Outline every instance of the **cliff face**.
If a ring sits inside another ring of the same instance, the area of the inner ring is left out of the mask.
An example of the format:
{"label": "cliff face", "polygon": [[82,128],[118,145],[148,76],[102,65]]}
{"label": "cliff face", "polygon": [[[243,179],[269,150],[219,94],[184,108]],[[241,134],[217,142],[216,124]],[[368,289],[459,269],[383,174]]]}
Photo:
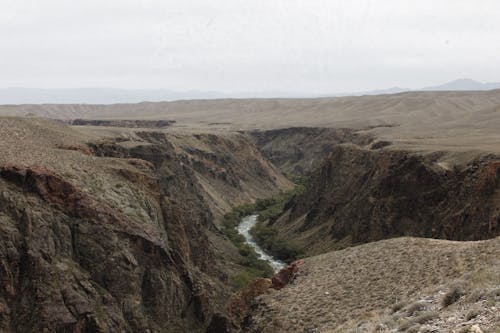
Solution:
{"label": "cliff face", "polygon": [[299,128],[290,128],[265,131],[251,131],[250,135],[265,157],[284,172],[298,176],[303,176],[320,167],[324,159],[336,145],[344,143],[351,143],[363,146],[373,143],[374,139],[367,135],[358,134],[355,130],[347,129],[301,127]]}
{"label": "cliff face", "polygon": [[[49,130],[52,140],[37,142],[37,137],[32,135],[39,127],[9,119],[8,133],[1,145],[6,154],[0,159],[0,331],[114,332],[119,331],[142,332],[152,331],[167,332],[203,331],[215,313],[224,313],[230,290],[225,285],[227,275],[216,259],[214,240],[231,246],[221,235],[215,224],[217,214],[238,201],[251,199],[257,192],[270,194],[289,185],[258,153],[255,147],[241,137],[195,137],[187,134],[169,138],[165,134],[148,132],[134,134],[136,141],[118,140],[98,141],[87,148],[79,135],[58,124],[51,124],[56,130]],[[229,160],[222,155],[232,145],[253,153],[241,160],[236,156]],[[195,152],[186,152],[181,142],[197,141],[202,148]],[[15,138],[25,155],[11,152],[10,140]],[[210,140],[217,141],[218,151],[210,150]],[[235,195],[240,190],[246,192],[246,197]],[[246,173],[247,181],[236,181]]]}
{"label": "cliff face", "polygon": [[81,119],[76,119],[68,122],[71,124],[77,126],[96,126],[119,127],[142,128],[161,128],[170,126],[176,123],[175,121],[169,120],[103,120]]}
{"label": "cliff face", "polygon": [[351,146],[340,145],[333,148],[321,167],[312,173],[306,191],[286,204],[284,214],[272,222],[290,238],[299,241],[309,253],[318,253],[351,245],[399,236],[412,236],[464,240],[475,240],[491,238],[500,234],[500,181],[500,160],[492,155],[476,159],[461,170],[443,168],[435,156],[422,156],[402,151],[384,150],[368,150]]}

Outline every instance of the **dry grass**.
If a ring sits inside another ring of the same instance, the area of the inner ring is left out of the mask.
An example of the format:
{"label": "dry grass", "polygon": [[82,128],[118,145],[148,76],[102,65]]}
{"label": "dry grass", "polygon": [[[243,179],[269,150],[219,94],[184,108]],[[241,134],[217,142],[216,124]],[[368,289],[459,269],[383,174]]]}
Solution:
{"label": "dry grass", "polygon": [[[253,318],[252,332],[298,332],[315,329],[319,332],[368,332],[390,330],[401,328],[422,330],[427,327],[438,327],[436,332],[451,332],[441,321],[444,317],[457,315],[451,325],[466,321],[466,315],[472,304],[465,303],[468,295],[476,290],[482,290],[492,300],[491,294],[495,288],[495,272],[499,274],[500,238],[487,241],[471,242],[457,242],[438,240],[407,238],[399,238],[367,244],[306,259],[306,271],[294,284],[276,293],[262,297]],[[444,309],[440,303],[444,293],[461,280],[466,294]],[[493,325],[495,319],[490,309],[474,320],[482,320]],[[477,307],[489,309],[499,303],[488,304],[486,300],[481,300]],[[269,325],[271,321],[280,322],[284,328],[278,329]]]}

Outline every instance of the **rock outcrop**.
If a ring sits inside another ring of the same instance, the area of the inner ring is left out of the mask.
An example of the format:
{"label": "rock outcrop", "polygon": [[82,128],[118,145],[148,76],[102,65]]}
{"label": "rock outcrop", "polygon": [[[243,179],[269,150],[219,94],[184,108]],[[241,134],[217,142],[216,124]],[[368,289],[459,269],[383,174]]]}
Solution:
{"label": "rock outcrop", "polygon": [[[275,274],[271,279],[263,278],[256,280],[247,286],[236,295],[229,304],[229,308],[230,318],[225,317],[223,321],[220,317],[215,317],[216,321],[212,321],[211,325],[217,325],[219,332],[231,331],[233,329],[244,329],[248,324],[249,314],[256,303],[256,299],[260,296],[265,294],[272,290],[279,290],[292,283],[299,274],[302,269],[304,264],[304,260],[297,260]],[[223,322],[225,326],[221,326]]]}
{"label": "rock outcrop", "polygon": [[462,240],[476,240],[492,238],[500,234],[500,159],[492,155],[484,156],[473,161],[461,169],[457,168],[443,168],[438,161],[439,154],[425,156],[403,151],[389,150],[368,150],[349,145],[340,145],[333,148],[321,167],[312,173],[306,191],[286,204],[284,213],[273,224],[285,233],[287,237],[297,240],[309,253],[319,253],[329,250],[399,236],[412,236]]}
{"label": "rock outcrop", "polygon": [[272,284],[273,288],[278,290],[281,289],[292,282],[295,279],[304,263],[304,260],[298,260],[293,262],[289,265],[281,270],[272,277]]}
{"label": "rock outcrop", "polygon": [[362,146],[370,145],[375,139],[365,134],[360,134],[356,131],[351,129],[320,128],[312,127],[296,127],[292,128],[279,129],[264,131],[253,131],[249,132],[250,136],[266,158],[279,168],[282,172],[297,176],[305,176],[319,167],[320,167],[324,160],[335,146],[345,143],[350,143]]}
{"label": "rock outcrop", "polygon": [[105,120],[83,119],[76,119],[69,122],[71,125],[80,126],[95,126],[118,127],[141,128],[161,128],[171,126],[176,122],[172,120],[126,120],[122,119],[118,120]]}

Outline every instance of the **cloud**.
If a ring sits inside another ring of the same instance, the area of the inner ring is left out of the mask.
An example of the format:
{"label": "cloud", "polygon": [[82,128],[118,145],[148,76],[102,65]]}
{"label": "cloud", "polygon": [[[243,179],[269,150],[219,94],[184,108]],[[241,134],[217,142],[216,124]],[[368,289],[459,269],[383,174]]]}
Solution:
{"label": "cloud", "polygon": [[465,76],[485,81],[499,80],[500,60],[497,53],[500,48],[500,2],[487,0],[476,2],[465,0],[391,0],[381,1],[359,0],[269,0],[157,1],[107,0],[73,1],[59,0],[29,1],[25,0],[5,1],[0,16],[0,64],[2,71],[0,86],[58,87],[111,86],[121,88],[161,88],[179,90],[259,91],[264,90],[286,90],[322,93],[353,90],[357,91],[394,86],[419,87]]}

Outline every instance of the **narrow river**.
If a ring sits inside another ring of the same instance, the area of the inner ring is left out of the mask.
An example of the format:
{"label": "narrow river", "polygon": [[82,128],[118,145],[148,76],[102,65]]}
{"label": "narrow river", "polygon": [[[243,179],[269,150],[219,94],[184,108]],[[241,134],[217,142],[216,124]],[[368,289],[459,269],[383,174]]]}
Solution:
{"label": "narrow river", "polygon": [[257,223],[257,219],[258,215],[250,215],[243,218],[240,223],[237,227],[237,231],[242,235],[243,235],[246,241],[255,251],[260,257],[260,259],[267,261],[271,266],[275,272],[279,271],[287,265],[285,263],[272,257],[272,256],[268,254],[256,243],[254,239],[250,233],[250,229]]}

